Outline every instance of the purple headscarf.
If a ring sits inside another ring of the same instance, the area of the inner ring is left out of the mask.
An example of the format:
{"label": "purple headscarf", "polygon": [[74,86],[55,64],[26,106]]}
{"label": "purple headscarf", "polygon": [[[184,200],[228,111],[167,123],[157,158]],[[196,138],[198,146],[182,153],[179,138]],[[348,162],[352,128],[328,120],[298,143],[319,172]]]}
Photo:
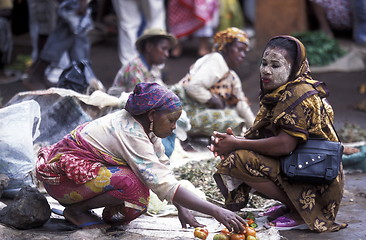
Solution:
{"label": "purple headscarf", "polygon": [[160,85],[157,83],[149,83],[144,82],[137,84],[132,94],[131,93],[125,107],[126,110],[133,115],[140,115],[145,113],[150,110],[154,109],[158,111],[163,110],[173,110],[181,107],[182,105],[177,95],[170,90],[165,87]]}

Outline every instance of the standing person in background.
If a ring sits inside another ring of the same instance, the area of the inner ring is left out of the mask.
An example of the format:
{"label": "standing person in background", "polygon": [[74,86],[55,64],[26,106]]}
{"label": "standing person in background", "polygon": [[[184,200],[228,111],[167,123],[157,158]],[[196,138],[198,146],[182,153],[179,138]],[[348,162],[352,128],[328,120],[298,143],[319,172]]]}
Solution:
{"label": "standing person in background", "polygon": [[60,3],[57,11],[58,15],[57,24],[55,28],[48,38],[44,47],[37,59],[30,68],[29,77],[22,82],[28,88],[33,90],[36,89],[44,89],[51,85],[45,77],[45,70],[50,65],[57,65],[65,52],[67,53],[71,61],[90,60],[90,43],[87,34],[92,27],[91,11],[88,7],[89,0],[59,0]]}
{"label": "standing person in background", "polygon": [[[150,188],[161,200],[165,199],[175,205],[178,210],[178,217],[183,228],[191,227],[203,227],[197,221],[189,209],[213,216],[217,220],[230,230],[243,231],[245,220],[233,212],[215,205],[198,197],[176,179],[169,165],[169,160],[165,154],[161,139],[170,135],[176,126],[176,122],[180,116],[182,109],[181,101],[172,91],[156,83],[139,83],[130,96],[124,108],[78,127],[64,138],[54,145],[41,148],[39,152],[36,170],[38,179],[44,183],[44,187],[51,196],[65,206],[64,215],[67,220],[82,228],[106,228],[110,226],[125,225],[146,212],[149,199]],[[103,207],[102,219],[92,214],[90,210]]]}
{"label": "standing person in background", "polygon": [[5,66],[11,62],[13,46],[12,34],[10,21],[11,21],[12,10],[13,6],[13,2],[10,0],[0,0],[0,70],[2,70]]}
{"label": "standing person in background", "polygon": [[251,188],[270,198],[280,201],[282,204],[269,209],[262,215],[268,217],[267,227],[273,227],[279,230],[302,229],[310,229],[318,232],[335,231],[345,228],[348,224],[339,224],[335,222],[337,214],[343,195],[344,179],[342,166],[337,177],[330,184],[322,184],[290,181],[282,175],[280,157],[292,152],[298,144],[312,138],[324,139],[330,141],[338,141],[332,122],[334,114],[331,106],[327,101],[328,90],[324,83],[311,79],[305,48],[299,40],[291,36],[276,36],[269,41],[263,53],[260,68],[260,108],[252,128],[245,133],[245,137],[235,136],[230,128],[224,133],[214,132],[210,148],[216,155],[221,157],[221,161],[217,166],[217,171],[214,175],[215,180],[226,200],[225,204],[228,209],[235,210],[244,208],[248,202]]}
{"label": "standing person in background", "polygon": [[172,52],[172,57],[179,57],[182,52],[182,46],[181,42],[187,37],[193,36],[198,38],[199,43],[198,50],[198,56],[202,56],[210,52],[211,48],[210,40],[214,34],[216,28],[218,24],[219,16],[219,0],[205,0],[201,1],[183,0],[168,0],[167,11],[168,17],[167,19],[169,31],[178,38],[180,42]]}
{"label": "standing person in background", "polygon": [[176,92],[183,102],[183,108],[186,112],[193,128],[187,134],[193,136],[211,136],[213,131],[225,131],[229,127],[233,127],[235,132],[240,135],[245,129],[251,127],[254,120],[254,115],[250,107],[243,91],[241,81],[234,69],[238,68],[243,62],[247,51],[249,50],[249,38],[245,32],[237,28],[229,28],[215,34],[214,39],[214,47],[212,52],[198,59],[190,68],[186,76],[171,88]]}
{"label": "standing person in background", "polygon": [[[40,53],[43,49],[46,43],[49,36],[56,27],[57,17],[57,9],[58,3],[54,0],[28,0],[29,22],[29,31],[31,39],[32,48],[32,52],[31,56],[34,63],[38,58]],[[69,59],[66,51],[62,56],[58,63],[48,67],[45,71],[46,79],[53,82],[57,83],[58,77],[64,68],[66,68],[69,64]]]}
{"label": "standing person in background", "polygon": [[137,51],[135,47],[135,43],[138,37],[142,34],[145,29],[154,28],[166,29],[166,21],[165,4],[164,0],[112,0],[113,6],[117,17],[118,37],[118,52],[121,63],[122,66],[126,65],[128,61],[136,55]]}
{"label": "standing person in background", "polygon": [[57,15],[57,1],[53,0],[28,0],[29,20],[29,27],[32,46],[32,60],[35,61],[46,43],[47,39],[49,35],[54,29],[56,25]]}

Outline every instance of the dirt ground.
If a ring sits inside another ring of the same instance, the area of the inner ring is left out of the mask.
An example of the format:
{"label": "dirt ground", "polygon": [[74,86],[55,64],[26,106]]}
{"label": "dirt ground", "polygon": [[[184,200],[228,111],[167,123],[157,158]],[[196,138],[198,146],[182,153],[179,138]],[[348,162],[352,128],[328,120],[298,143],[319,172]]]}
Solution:
{"label": "dirt ground", "polygon": [[[284,239],[294,240],[313,239],[327,239],[338,240],[349,239],[362,240],[366,239],[366,221],[364,215],[366,208],[366,189],[364,185],[366,178],[366,173],[346,173],[346,181],[344,198],[337,218],[338,222],[344,222],[350,224],[347,228],[338,232],[318,234],[307,231],[287,231],[279,232]],[[338,131],[345,123],[357,124],[366,130],[366,112],[355,109],[355,105],[366,99],[366,95],[359,92],[359,85],[366,83],[366,69],[358,71],[348,72],[334,72],[314,73],[313,78],[326,82],[331,92],[329,99],[335,111],[335,126]],[[133,233],[118,232],[103,234],[96,230],[88,231],[82,230],[76,231],[61,231],[46,227],[41,229],[22,231],[16,230],[0,225],[0,239],[115,239],[157,239],[154,237]],[[111,84],[119,68],[119,62],[117,54],[117,36],[111,36],[93,45],[91,55],[93,69],[98,77],[108,89]],[[248,54],[247,60],[238,72],[243,81],[244,90],[251,103],[254,112],[258,111],[258,71],[260,51],[253,51]],[[165,72],[167,79],[167,83],[175,83],[183,76],[197,57],[194,41],[186,44],[186,50],[181,58],[169,59],[166,65]],[[16,93],[27,90],[20,81],[16,81],[6,84],[0,84],[0,96],[4,105]],[[28,36],[19,36],[14,39],[14,52],[21,54],[30,54],[30,41]]]}

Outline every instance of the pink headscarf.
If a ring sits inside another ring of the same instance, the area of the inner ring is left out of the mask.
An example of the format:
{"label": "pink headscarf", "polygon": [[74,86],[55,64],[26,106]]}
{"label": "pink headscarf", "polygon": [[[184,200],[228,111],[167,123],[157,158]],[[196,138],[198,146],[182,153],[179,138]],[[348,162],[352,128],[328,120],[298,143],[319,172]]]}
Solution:
{"label": "pink headscarf", "polygon": [[154,109],[158,111],[165,110],[173,110],[181,107],[182,105],[177,95],[170,90],[165,87],[160,85],[157,83],[149,83],[144,82],[137,84],[132,94],[131,93],[125,107],[126,110],[133,115],[140,115],[145,113],[150,110]]}

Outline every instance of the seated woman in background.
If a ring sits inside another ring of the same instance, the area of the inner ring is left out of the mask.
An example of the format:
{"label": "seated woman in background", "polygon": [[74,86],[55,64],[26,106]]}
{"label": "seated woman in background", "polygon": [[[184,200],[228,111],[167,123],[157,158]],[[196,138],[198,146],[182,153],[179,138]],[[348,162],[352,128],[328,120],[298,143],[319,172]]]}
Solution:
{"label": "seated woman in background", "polygon": [[133,58],[124,66],[122,66],[115,77],[112,87],[108,91],[109,94],[118,97],[120,96],[122,92],[132,92],[137,84],[141,82],[156,82],[164,86],[161,70],[169,56],[169,52],[177,43],[177,39],[172,35],[161,29],[156,28],[152,28],[144,31],[144,33],[137,40],[135,44],[139,54]]}
{"label": "seated woman in background", "polygon": [[[45,188],[49,194],[65,207],[63,216],[70,222],[82,228],[106,228],[116,225],[127,224],[146,212],[149,199],[149,188],[162,200],[166,199],[174,203],[178,210],[179,219],[183,228],[204,226],[196,221],[189,209],[213,216],[230,230],[242,231],[244,220],[235,213],[203,200],[185,188],[175,177],[169,166],[169,160],[165,154],[161,139],[170,135],[175,128],[182,111],[181,102],[175,94],[166,88],[156,83],[140,83],[135,88],[134,92],[130,95],[125,108],[92,121],[81,125],[54,145],[41,148],[39,152],[36,170],[37,178],[44,183]],[[91,209],[104,207],[102,219],[90,212]]]}
{"label": "seated woman in background", "polygon": [[[317,232],[336,231],[346,227],[346,224],[337,224],[335,220],[342,199],[344,182],[342,167],[337,178],[329,184],[318,185],[309,183],[291,182],[281,175],[280,166],[280,157],[291,153],[299,143],[306,141],[310,138],[322,138],[332,141],[339,141],[332,126],[333,114],[332,108],[325,98],[329,93],[324,83],[312,80],[303,44],[296,38],[289,36],[278,36],[271,39],[264,50],[260,67],[260,108],[253,126],[245,133],[245,137],[236,137],[230,128],[224,133],[214,133],[212,144],[209,149],[222,159],[218,166],[214,177],[221,191],[226,199],[226,206],[230,209],[235,210],[245,207],[248,201],[249,193],[252,188],[268,197],[279,201],[283,204],[270,209],[262,214],[269,217],[268,226],[277,228],[278,230],[301,229],[309,228]],[[287,112],[289,105],[294,107]]]}
{"label": "seated woman in background", "polygon": [[241,134],[243,127],[250,127],[254,120],[254,115],[249,105],[242,88],[241,80],[234,70],[243,63],[246,52],[249,48],[249,38],[245,32],[237,28],[232,27],[214,34],[214,47],[212,52],[200,58],[190,67],[189,71],[183,79],[177,84],[170,88],[177,93],[183,103],[183,109],[186,111],[191,123],[191,129],[188,133],[189,135],[210,136],[213,131],[225,131],[229,126],[233,127],[237,134]]}

